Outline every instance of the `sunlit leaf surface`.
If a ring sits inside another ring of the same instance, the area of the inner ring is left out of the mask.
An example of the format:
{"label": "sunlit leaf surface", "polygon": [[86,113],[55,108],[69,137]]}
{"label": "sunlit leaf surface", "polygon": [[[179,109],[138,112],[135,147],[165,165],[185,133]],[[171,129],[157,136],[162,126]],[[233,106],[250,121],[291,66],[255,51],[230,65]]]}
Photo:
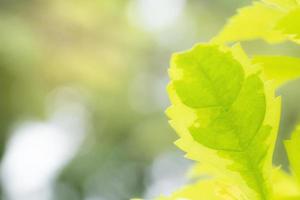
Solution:
{"label": "sunlit leaf surface", "polygon": [[235,46],[232,50],[224,47],[213,45],[201,44],[195,46],[192,50],[174,55],[170,69],[171,82],[168,89],[172,105],[167,111],[171,124],[181,138],[175,143],[187,153],[187,157],[199,161],[205,165],[209,165],[214,169],[212,173],[223,185],[223,189],[234,185],[236,191],[230,199],[270,199],[272,195],[269,182],[272,165],[271,159],[276,135],[279,116],[279,99],[274,98],[274,89],[261,78],[259,70],[254,66],[248,65],[240,46]]}

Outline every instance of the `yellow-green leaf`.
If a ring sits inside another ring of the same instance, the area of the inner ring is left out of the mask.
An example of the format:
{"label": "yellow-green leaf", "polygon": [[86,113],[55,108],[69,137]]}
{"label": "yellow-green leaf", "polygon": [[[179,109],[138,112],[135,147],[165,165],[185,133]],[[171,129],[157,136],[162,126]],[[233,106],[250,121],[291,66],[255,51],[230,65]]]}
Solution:
{"label": "yellow-green leaf", "polygon": [[272,154],[276,136],[279,117],[280,101],[274,97],[274,87],[263,80],[256,66],[252,66],[239,45],[230,49],[215,45],[199,44],[189,51],[174,55],[170,69],[171,80],[168,89],[172,105],[167,111],[171,124],[181,138],[175,143],[186,152],[188,157],[210,167],[210,171],[224,187],[225,192],[230,188],[235,187],[235,192],[223,199],[240,199],[263,200],[272,199],[271,184],[269,183],[272,166]]}
{"label": "yellow-green leaf", "polygon": [[300,6],[297,7],[293,9],[287,14],[277,22],[276,28],[279,30],[292,40],[293,40],[296,42],[300,43]]}
{"label": "yellow-green leaf", "polygon": [[[191,107],[196,108],[226,106],[231,105],[236,98],[241,88],[244,77],[243,71],[241,66],[237,61],[233,60],[231,54],[220,52],[217,46],[210,46],[202,45],[196,47],[187,53],[174,55],[172,59],[173,66],[170,70],[170,75],[173,81],[173,84],[176,89],[178,95],[184,103]],[[222,63],[222,67],[220,67],[220,63]],[[232,76],[228,76],[228,74],[232,74]],[[199,91],[196,94],[195,91]],[[214,72],[218,71],[218,73]]]}
{"label": "yellow-green leaf", "polygon": [[272,173],[272,179],[274,194],[274,199],[277,200],[299,200],[300,198],[300,188],[295,178],[286,172],[278,168],[275,168]]}
{"label": "yellow-green leaf", "polygon": [[280,7],[260,2],[254,2],[252,5],[244,7],[238,10],[237,14],[230,18],[227,23],[221,31],[212,41],[218,43],[222,43],[238,41],[251,40],[260,38],[265,40],[271,43],[280,42],[285,40],[286,36],[279,31],[274,29],[275,25],[276,25],[278,20],[286,14],[286,10],[280,8]]}
{"label": "yellow-green leaf", "polygon": [[280,86],[287,82],[288,81],[296,79],[300,77],[300,60],[299,58],[284,56],[256,56],[252,59],[252,63],[261,65],[263,69],[265,75],[268,80],[274,80],[276,86]]}

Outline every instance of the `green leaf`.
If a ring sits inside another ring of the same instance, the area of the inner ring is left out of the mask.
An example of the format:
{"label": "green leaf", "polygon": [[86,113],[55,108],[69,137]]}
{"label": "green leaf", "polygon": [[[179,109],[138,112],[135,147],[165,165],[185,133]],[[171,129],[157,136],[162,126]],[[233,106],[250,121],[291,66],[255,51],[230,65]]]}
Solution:
{"label": "green leaf", "polygon": [[[237,61],[233,60],[231,54],[220,52],[217,46],[208,46],[202,45],[196,47],[192,50],[184,54],[173,55],[172,62],[174,66],[170,69],[170,73],[173,83],[176,88],[177,93],[184,103],[191,107],[195,108],[219,106],[226,106],[231,105],[233,101],[237,96],[240,90],[244,77],[243,71],[241,66]],[[232,76],[227,76],[227,74],[232,74]],[[195,93],[197,90],[200,92]],[[217,71],[220,73],[215,73]]]}
{"label": "green leaf", "polygon": [[266,77],[266,79],[270,80],[274,80],[275,84],[277,87],[282,85],[288,81],[296,79],[300,77],[300,60],[299,58],[284,56],[256,56],[252,59],[252,63],[261,65],[261,66]]}
{"label": "green leaf", "polygon": [[275,6],[270,4],[259,2],[254,2],[252,5],[244,7],[238,10],[238,13],[232,17],[230,19],[225,26],[221,31],[212,41],[216,43],[222,43],[238,41],[250,40],[257,39],[261,38],[271,43],[281,42],[285,40],[286,36],[279,31],[274,29],[279,19],[285,15],[286,11],[285,9],[281,9],[279,6]]}
{"label": "green leaf", "polygon": [[[245,81],[239,95],[235,100],[235,102],[228,107],[221,108],[217,117],[211,121],[211,123],[204,127],[198,127],[198,124],[201,124],[201,120],[197,122],[189,129],[195,140],[200,142],[205,145],[213,148],[237,151],[242,151],[246,149],[254,136],[256,135],[262,124],[264,118],[266,105],[265,102],[263,84],[260,80],[257,75],[250,75]],[[225,76],[231,77],[229,74]],[[235,73],[230,75],[235,76]],[[209,135],[212,137],[207,137]]]}
{"label": "green leaf", "polygon": [[172,106],[167,110],[167,114],[170,118],[170,123],[181,138],[175,143],[187,153],[187,157],[200,162],[208,167],[208,172],[217,178],[224,187],[221,189],[235,188],[232,197],[223,199],[272,199],[271,184],[269,183],[272,166],[272,156],[279,120],[280,100],[274,98],[274,87],[264,82],[256,66],[252,66],[239,45],[235,46],[231,49],[215,45],[199,44],[189,51],[174,55],[170,69],[171,81],[168,88]]}
{"label": "green leaf", "polygon": [[251,40],[258,39],[262,39],[270,43],[275,43],[282,42],[286,40],[290,40],[297,43],[300,43],[300,26],[299,22],[300,18],[300,1],[296,0],[262,0],[262,2],[254,2],[252,5],[239,9],[237,14],[230,18],[228,22],[225,26],[216,37],[212,39],[212,42],[219,43],[225,43],[229,42]]}
{"label": "green leaf", "polygon": [[288,37],[296,42],[300,43],[300,6],[297,7],[293,9],[289,12],[282,18],[277,22],[276,28],[282,32]]}

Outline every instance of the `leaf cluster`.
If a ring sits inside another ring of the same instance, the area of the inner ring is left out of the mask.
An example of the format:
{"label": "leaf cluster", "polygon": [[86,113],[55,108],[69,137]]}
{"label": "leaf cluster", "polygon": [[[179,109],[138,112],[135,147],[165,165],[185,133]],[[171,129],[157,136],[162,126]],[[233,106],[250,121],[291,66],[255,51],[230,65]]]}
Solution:
{"label": "leaf cluster", "polygon": [[275,96],[276,89],[287,82],[300,77],[300,58],[277,55],[257,55],[249,59],[238,42],[261,39],[271,44],[281,43],[286,41],[290,41],[300,45],[300,0],[260,0],[238,10],[237,14],[231,17],[220,33],[213,38],[209,43],[196,45],[190,50],[173,55],[169,72],[171,81],[168,86],[168,93],[172,104],[166,111],[171,125],[179,136],[176,145],[185,152],[187,158],[197,161],[192,171],[194,183],[179,190],[169,197],[160,197],[159,200],[197,200],[201,199],[210,200],[216,199],[227,200],[277,200],[300,199],[300,127],[293,133],[291,139],[285,142],[286,148],[290,162],[291,173],[286,172],[272,164],[272,160],[280,119],[281,99]]}

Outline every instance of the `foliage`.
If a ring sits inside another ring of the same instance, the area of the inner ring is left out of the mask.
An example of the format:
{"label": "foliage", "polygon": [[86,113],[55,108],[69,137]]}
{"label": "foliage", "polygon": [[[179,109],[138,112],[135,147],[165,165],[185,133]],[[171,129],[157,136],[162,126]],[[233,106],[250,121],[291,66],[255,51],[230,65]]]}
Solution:
{"label": "foliage", "polygon": [[300,128],[294,132],[291,139],[285,143],[291,165],[292,174],[290,174],[271,164],[279,125],[281,104],[280,97],[275,97],[275,90],[283,84],[300,76],[300,59],[282,55],[256,55],[250,60],[239,44],[230,45],[229,42],[239,42],[257,39],[262,39],[271,44],[288,41],[299,44],[300,34],[300,1],[294,0],[264,0],[242,8],[230,19],[221,32],[208,43],[195,45],[191,50],[173,55],[169,72],[171,80],[168,86],[168,91],[172,105],[166,110],[171,125],[176,131],[179,137],[175,144],[186,153],[186,157],[197,162],[194,171],[196,175],[196,181],[167,197],[160,197],[159,200],[204,199],[248,200],[300,199],[300,163],[298,158],[300,150]]}

